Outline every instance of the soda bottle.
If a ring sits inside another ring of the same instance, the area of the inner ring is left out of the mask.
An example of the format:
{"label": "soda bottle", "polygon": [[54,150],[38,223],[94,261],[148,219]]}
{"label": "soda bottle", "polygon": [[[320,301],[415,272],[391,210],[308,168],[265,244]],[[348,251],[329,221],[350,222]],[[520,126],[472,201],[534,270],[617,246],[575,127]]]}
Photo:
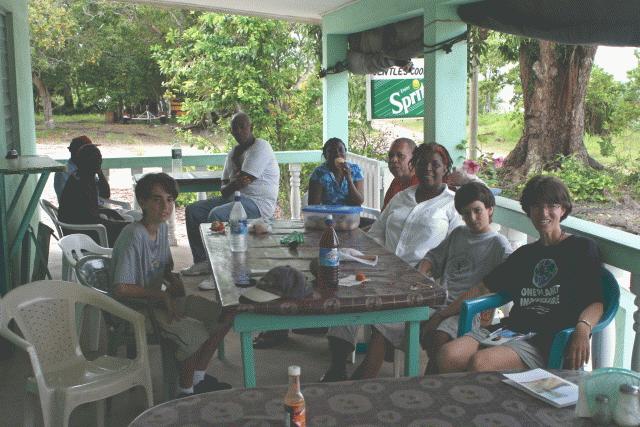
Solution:
{"label": "soda bottle", "polygon": [[182,153],[179,140],[177,138],[173,143],[171,152],[172,164],[172,173],[174,174],[182,172]]}
{"label": "soda bottle", "polygon": [[232,252],[245,252],[247,249],[247,236],[248,232],[247,217],[246,213],[240,201],[241,195],[240,191],[236,191],[234,195],[234,203],[231,210],[229,218],[230,234],[229,238],[230,240],[230,247]]}
{"label": "soda bottle", "polygon": [[284,398],[285,418],[285,426],[291,426],[302,427],[306,426],[306,418],[305,401],[300,389],[300,374],[301,370],[299,366],[288,366],[289,388]]}
{"label": "soda bottle", "polygon": [[332,215],[328,215],[325,221],[327,227],[321,237],[319,245],[318,280],[319,285],[331,288],[338,287],[339,265],[339,241],[334,228],[334,223]]}

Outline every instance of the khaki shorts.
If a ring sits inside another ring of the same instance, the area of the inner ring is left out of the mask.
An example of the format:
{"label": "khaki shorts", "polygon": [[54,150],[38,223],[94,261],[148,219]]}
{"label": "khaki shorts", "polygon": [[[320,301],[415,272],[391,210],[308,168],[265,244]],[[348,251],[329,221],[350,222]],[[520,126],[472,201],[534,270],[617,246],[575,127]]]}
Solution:
{"label": "khaki shorts", "polygon": [[172,341],[177,345],[176,358],[181,362],[199,350],[200,348],[220,327],[219,318],[222,312],[221,306],[217,303],[196,295],[190,295],[186,297],[175,298],[176,308],[182,319],[170,321],[166,309],[162,308],[154,308],[154,314],[161,330],[164,336]]}
{"label": "khaki shorts", "polygon": [[[531,369],[540,368],[544,368],[546,367],[543,354],[528,340],[524,339],[520,339],[518,340],[512,340],[500,346],[511,348],[516,353],[524,364]],[[479,342],[480,342],[488,337],[489,331],[481,327],[480,329],[471,331],[464,336],[469,336]],[[490,346],[485,346],[481,344],[481,349],[492,347]]]}

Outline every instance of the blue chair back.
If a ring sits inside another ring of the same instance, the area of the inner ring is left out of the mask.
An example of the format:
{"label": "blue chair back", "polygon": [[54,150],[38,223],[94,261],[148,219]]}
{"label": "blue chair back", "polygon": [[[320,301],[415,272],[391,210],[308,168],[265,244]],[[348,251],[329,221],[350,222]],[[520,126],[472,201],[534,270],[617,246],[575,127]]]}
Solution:
{"label": "blue chair back", "polygon": [[[601,270],[601,281],[603,296],[603,314],[599,322],[592,328],[592,333],[596,333],[602,331],[614,319],[619,307],[620,293],[619,285],[612,273],[603,266]],[[561,369],[563,364],[565,349],[575,328],[572,327],[559,331],[554,337],[551,347],[548,362],[548,368],[553,369]]]}

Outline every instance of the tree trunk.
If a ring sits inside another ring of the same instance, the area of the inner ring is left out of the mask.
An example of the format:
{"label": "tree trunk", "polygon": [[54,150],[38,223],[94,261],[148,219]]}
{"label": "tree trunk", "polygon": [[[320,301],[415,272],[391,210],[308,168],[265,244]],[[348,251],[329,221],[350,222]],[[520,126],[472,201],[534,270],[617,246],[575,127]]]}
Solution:
{"label": "tree trunk", "polygon": [[569,46],[547,41],[522,41],[519,49],[520,77],[523,89],[524,111],[524,126],[523,135],[516,146],[507,157],[505,163],[507,174],[510,179],[521,179],[532,173],[557,166],[556,162],[558,155],[572,155],[593,166],[599,165],[594,160],[590,159],[583,141],[584,129],[584,104],[586,91],[597,46]]}
{"label": "tree trunk", "polygon": [[84,110],[84,106],[83,101],[81,95],[81,91],[79,87],[76,87],[75,90],[76,97],[77,99],[76,106],[78,110],[78,111],[82,112]]}
{"label": "tree trunk", "polygon": [[74,102],[71,87],[67,84],[65,84],[63,89],[64,105],[63,103],[65,113],[73,113],[75,108],[74,106]]}
{"label": "tree trunk", "polygon": [[55,126],[52,108],[51,95],[48,89],[45,84],[38,75],[32,74],[32,82],[36,87],[40,98],[42,102],[45,126],[48,128],[54,128]]}

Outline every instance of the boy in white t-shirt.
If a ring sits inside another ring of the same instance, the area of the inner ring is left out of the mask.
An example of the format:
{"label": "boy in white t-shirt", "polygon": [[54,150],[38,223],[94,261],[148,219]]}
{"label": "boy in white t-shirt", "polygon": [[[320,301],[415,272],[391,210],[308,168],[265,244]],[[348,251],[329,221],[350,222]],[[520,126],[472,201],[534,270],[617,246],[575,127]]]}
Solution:
{"label": "boy in white t-shirt", "polygon": [[[440,245],[428,252],[417,268],[424,274],[429,274],[438,279],[448,292],[446,303],[448,305],[460,295],[478,283],[495,267],[503,262],[512,253],[512,248],[505,237],[490,229],[495,199],[490,190],[484,184],[472,182],[462,186],[455,194],[455,207],[462,217],[466,225],[456,228]],[[447,342],[457,337],[457,333],[459,316],[452,316],[443,320],[437,311],[421,328],[421,343],[429,356],[429,361],[425,374],[435,373],[435,365],[432,361],[439,348]],[[478,326],[479,319],[475,319],[474,327]]]}

